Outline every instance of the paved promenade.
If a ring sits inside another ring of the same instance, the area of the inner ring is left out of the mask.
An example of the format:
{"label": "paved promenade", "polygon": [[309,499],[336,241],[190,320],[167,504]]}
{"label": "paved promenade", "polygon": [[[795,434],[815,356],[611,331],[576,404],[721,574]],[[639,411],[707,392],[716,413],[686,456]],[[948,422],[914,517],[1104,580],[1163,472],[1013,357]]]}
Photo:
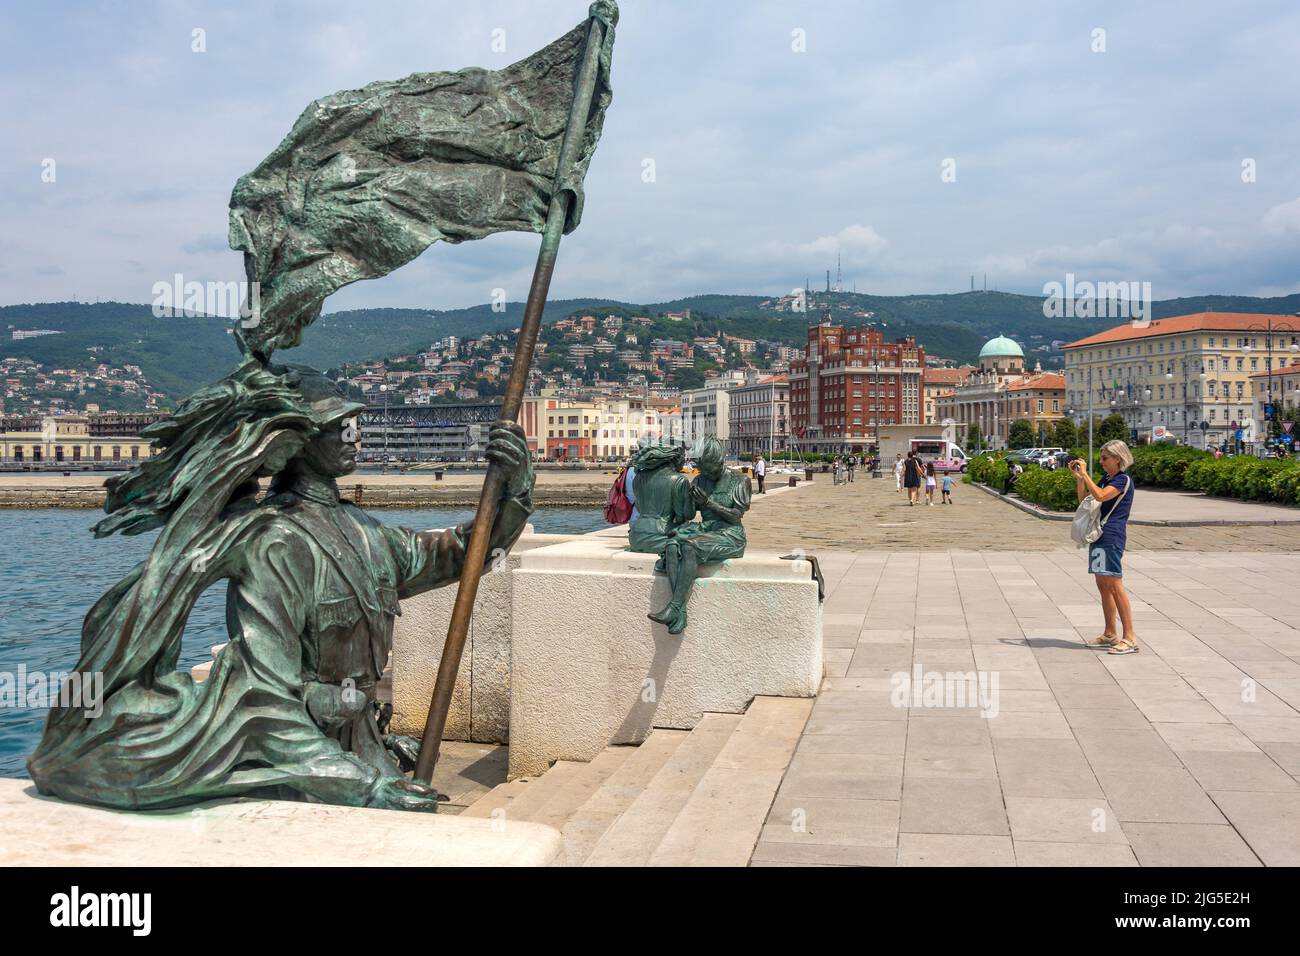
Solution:
{"label": "paved promenade", "polygon": [[[855,482],[833,486],[829,475],[818,475],[810,487],[801,485],[790,498],[779,498],[780,507],[764,508],[761,497],[745,523],[751,548],[773,550],[800,548],[816,553],[828,549],[856,551],[872,549],[923,551],[967,550],[1074,551],[1067,522],[1042,519],[1024,512],[973,485],[956,483],[953,505],[907,506],[905,493],[896,492],[893,479],[874,479],[857,476]],[[1182,527],[1129,526],[1129,549],[1167,549],[1202,551],[1300,551],[1300,525]],[[1134,507],[1147,518],[1203,516],[1208,520],[1274,518],[1280,513],[1300,520],[1300,510],[1138,489]]]}
{"label": "paved promenade", "polygon": [[[1147,551],[1126,556],[1126,583],[1134,602],[1141,653],[1111,657],[1080,642],[1099,633],[1101,616],[1094,587],[1078,552],[1031,552],[998,537],[982,552],[821,552],[830,592],[824,608],[827,677],[753,857],[753,865],[1300,865],[1300,595],[1295,588],[1300,555]],[[897,674],[917,671],[921,682],[901,700]],[[958,674],[985,680],[983,703]]]}

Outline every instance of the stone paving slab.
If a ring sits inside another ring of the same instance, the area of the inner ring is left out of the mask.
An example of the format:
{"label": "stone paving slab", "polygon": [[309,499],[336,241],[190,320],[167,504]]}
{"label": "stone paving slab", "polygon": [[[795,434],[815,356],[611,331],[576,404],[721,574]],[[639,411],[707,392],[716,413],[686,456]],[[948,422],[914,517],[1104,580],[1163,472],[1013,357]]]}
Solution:
{"label": "stone paving slab", "polygon": [[[1300,859],[1300,594],[1300,552],[1135,550],[1126,559],[1125,584],[1135,607],[1141,654],[1116,658],[1082,644],[1100,632],[1101,614],[1095,586],[1078,552],[1001,533],[983,549],[825,551],[829,593],[824,609],[837,631],[828,637],[827,677],[752,858],[763,865],[1000,865],[1041,866],[1296,865]],[[920,677],[921,696],[906,683]]]}

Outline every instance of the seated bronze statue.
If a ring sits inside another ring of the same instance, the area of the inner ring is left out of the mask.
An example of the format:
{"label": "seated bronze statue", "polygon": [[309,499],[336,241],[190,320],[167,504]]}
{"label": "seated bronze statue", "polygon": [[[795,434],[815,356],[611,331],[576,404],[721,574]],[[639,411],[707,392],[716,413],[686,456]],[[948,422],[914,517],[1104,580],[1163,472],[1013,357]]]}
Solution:
{"label": "seated bronze statue", "polygon": [[[149,556],[97,602],[85,618],[78,671],[104,673],[103,715],[92,720],[76,708],[54,708],[27,768],[43,794],[119,808],[150,809],[231,796],[304,798],[352,806],[433,810],[438,796],[402,774],[412,764],[419,742],[384,734],[374,690],[388,659],[399,600],[459,580],[472,525],[423,533],[381,523],[341,498],[335,480],[356,467],[349,420],[364,407],[344,399],[324,375],[302,366],[265,366],[251,360],[224,381],[200,391],[145,433],[166,449],[128,474],[108,481],[107,517],[94,528],[96,536],[163,529]],[[511,548],[532,512],[533,473],[524,436],[516,424],[497,422],[485,454],[508,475],[488,553]],[[199,594],[226,579],[228,644],[201,685],[176,669],[186,620]],[[269,492],[259,499],[257,477],[271,476]]]}
{"label": "seated bronze statue", "polygon": [[[689,623],[686,607],[700,565],[742,557],[747,543],[741,519],[750,506],[749,485],[739,476],[725,468],[723,447],[716,438],[705,438],[696,459],[701,473],[692,485],[679,471],[684,459],[684,449],[677,448],[675,457],[667,457],[662,450],[652,455],[643,449],[633,461],[636,472],[634,492],[639,516],[630,530],[629,550],[663,555],[656,568],[667,573],[672,595],[664,609],[648,614],[649,619],[665,625],[671,634],[681,634]],[[697,507],[703,519],[698,523],[693,520]],[[642,485],[643,467],[651,469]],[[650,497],[642,500],[643,487]]]}
{"label": "seated bronze statue", "polygon": [[630,463],[634,471],[633,490],[636,507],[635,516],[629,527],[629,549],[636,552],[663,555],[667,544],[679,528],[692,521],[696,512],[689,480],[681,471],[685,463],[685,450],[682,446],[651,441],[639,448]]}

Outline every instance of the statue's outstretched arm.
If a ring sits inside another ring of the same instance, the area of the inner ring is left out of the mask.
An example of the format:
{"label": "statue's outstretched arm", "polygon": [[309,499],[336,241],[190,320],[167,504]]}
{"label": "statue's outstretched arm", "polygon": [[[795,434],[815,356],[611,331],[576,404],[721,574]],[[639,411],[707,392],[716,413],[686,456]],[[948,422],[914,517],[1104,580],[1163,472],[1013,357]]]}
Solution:
{"label": "statue's outstretched arm", "polygon": [[[399,597],[404,598],[459,580],[464,567],[465,554],[474,525],[472,521],[450,529],[420,532],[385,526],[383,532],[394,552],[400,577],[398,584]],[[505,471],[506,483],[489,540],[485,571],[492,570],[518,539],[534,509],[531,494],[535,478],[525,438],[518,424],[498,422],[490,432],[487,457]]]}

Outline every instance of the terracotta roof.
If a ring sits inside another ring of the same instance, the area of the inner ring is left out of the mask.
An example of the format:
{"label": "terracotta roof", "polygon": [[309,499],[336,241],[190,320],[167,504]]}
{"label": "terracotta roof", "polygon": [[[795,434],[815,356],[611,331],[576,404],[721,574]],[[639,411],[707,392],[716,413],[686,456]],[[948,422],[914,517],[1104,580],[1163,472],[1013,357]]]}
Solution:
{"label": "terracotta roof", "polygon": [[959,384],[965,381],[976,369],[972,366],[964,366],[959,368],[949,368],[925,367],[923,374],[923,380],[925,384],[951,385]]}
{"label": "terracotta roof", "polygon": [[1032,390],[1036,389],[1047,390],[1064,390],[1065,386],[1064,375],[1057,373],[1043,373],[1036,375],[1032,375],[1026,379],[1010,383],[1006,386],[1008,391],[1015,390]]}
{"label": "terracotta roof", "polygon": [[1261,371],[1249,374],[1249,378],[1266,378],[1271,375],[1293,375],[1300,374],[1300,359],[1293,364],[1287,366],[1276,368],[1270,371]]}
{"label": "terracotta roof", "polygon": [[1278,324],[1300,331],[1300,321],[1290,315],[1212,312],[1197,313],[1152,320],[1148,326],[1139,327],[1126,323],[1062,346],[1064,349],[1140,339],[1163,335],[1203,331],[1244,331],[1265,332],[1270,318],[1275,322],[1274,333],[1288,329],[1279,329]]}

